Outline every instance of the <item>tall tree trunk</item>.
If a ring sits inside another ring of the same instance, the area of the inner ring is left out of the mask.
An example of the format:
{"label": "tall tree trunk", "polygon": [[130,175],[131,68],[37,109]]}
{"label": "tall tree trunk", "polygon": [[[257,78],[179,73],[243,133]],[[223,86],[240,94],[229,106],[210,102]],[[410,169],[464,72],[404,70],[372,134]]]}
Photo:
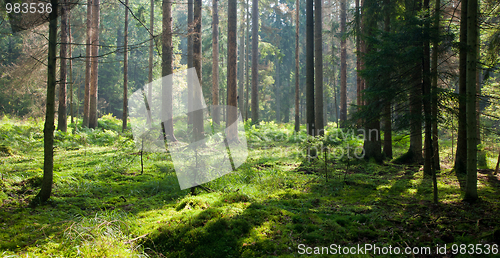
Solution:
{"label": "tall tree trunk", "polygon": [[57,22],[58,0],[51,0],[51,3],[53,10],[49,15],[49,37],[48,58],[47,81],[47,90],[46,107],[44,131],[44,170],[41,188],[40,192],[36,196],[33,200],[32,204],[34,205],[45,202],[50,199],[53,181],[53,158],[54,124],[55,98],[56,76],[56,58],[57,36]]}
{"label": "tall tree trunk", "polygon": [[295,132],[299,132],[300,128],[299,107],[299,81],[300,83],[299,69],[300,65],[299,60],[299,31],[300,23],[299,18],[300,8],[300,4],[299,0],[296,0],[295,17],[296,34],[295,35]]}
{"label": "tall tree trunk", "polygon": [[89,127],[89,122],[90,92],[91,70],[92,46],[91,47],[92,41],[92,10],[93,0],[87,0],[87,16],[86,23],[87,27],[86,34],[86,43],[85,78],[84,94],[83,113],[83,121],[82,127]]}
{"label": "tall tree trunk", "polygon": [[[198,78],[202,86],[202,46],[201,42],[202,38],[201,28],[202,24],[202,0],[194,0],[194,16],[193,47],[193,65],[196,70]],[[204,129],[203,124],[203,110],[200,103],[203,97],[200,90],[194,90],[194,99],[193,108],[195,109],[193,113],[193,124],[194,140],[199,141],[203,139]]]}
{"label": "tall tree trunk", "polygon": [[[423,57],[422,61],[423,67],[423,101],[425,124],[425,145],[424,170],[424,175],[432,176],[432,165],[433,157],[432,138],[432,134],[431,99],[431,85],[430,62],[430,52],[429,27],[429,23],[425,22],[422,35],[423,35]],[[429,0],[424,0],[424,7],[425,17],[427,21],[430,11],[429,4]]]}
{"label": "tall tree trunk", "polygon": [[461,0],[461,9],[460,32],[459,57],[459,105],[458,124],[457,145],[455,163],[454,167],[456,175],[459,177],[465,176],[467,172],[467,139],[468,131],[467,133],[466,97],[467,59],[467,10],[468,0]]}
{"label": "tall tree trunk", "polygon": [[252,0],[252,88],[251,101],[252,119],[252,123],[258,123],[259,116],[258,111],[259,113],[258,92],[258,59],[259,55],[258,50],[258,44],[259,38],[258,40],[259,21],[258,0]]}
{"label": "tall tree trunk", "polygon": [[[149,50],[148,71],[148,83],[150,83],[148,87],[148,94],[147,98],[148,102],[151,102],[152,98],[152,90],[153,72],[153,67],[154,47],[153,49],[154,41],[154,0],[151,0],[150,5],[150,35]],[[150,127],[151,123],[149,116],[148,117],[148,123],[147,123]]]}
{"label": "tall tree trunk", "polygon": [[[127,111],[128,105],[127,101],[128,89],[128,10],[129,0],[125,0],[125,14],[124,35],[124,59],[123,63],[124,63],[123,67],[124,71],[123,92],[123,106],[122,127],[122,131],[123,133],[126,129],[127,125]],[[148,101],[152,101],[149,98]]]}
{"label": "tall tree trunk", "polygon": [[214,107],[213,110],[214,114],[212,116],[214,125],[220,125],[220,113],[218,105],[219,105],[219,27],[218,8],[217,4],[218,0],[212,0],[213,6],[212,29],[212,99]]}
{"label": "tall tree trunk", "polygon": [[477,128],[476,113],[476,77],[477,55],[477,22],[478,0],[468,0],[467,37],[467,76],[466,80],[467,94],[466,110],[467,124],[467,168],[466,187],[464,200],[471,202],[475,202],[478,198],[477,189],[477,136],[476,132]]}
{"label": "tall tree trunk", "polygon": [[314,19],[313,4],[313,0],[307,0],[306,3],[306,101],[306,105],[307,133],[310,135],[315,135],[315,116],[314,89],[315,91],[314,84]]}
{"label": "tall tree trunk", "polygon": [[275,89],[276,109],[276,121],[278,124],[281,123],[281,95],[280,93],[281,89],[280,72],[281,66],[280,61],[282,61],[278,58],[276,58],[276,76],[275,85],[276,85]]}
{"label": "tall tree trunk", "polygon": [[[392,159],[393,155],[392,148],[392,122],[391,97],[386,95],[386,100],[384,106],[383,116],[384,132],[384,137],[383,152],[386,158]],[[390,14],[391,16],[390,7],[390,0],[385,0],[384,5],[386,9],[384,21],[384,29],[386,32],[390,32]]]}
{"label": "tall tree trunk", "polygon": [[68,11],[68,42],[69,42],[68,46],[69,64],[69,75],[70,95],[70,110],[71,122],[73,125],[74,121],[74,112],[73,91],[73,83],[72,62],[72,41],[71,20],[71,11]]}
{"label": "tall tree trunk", "polygon": [[[356,14],[355,18],[356,34],[356,89],[357,95],[356,102],[358,107],[357,110],[360,111],[360,106],[362,105],[361,90],[361,79],[362,79],[359,73],[361,69],[361,55],[360,38],[361,34],[360,27],[360,16],[361,8],[360,10],[359,0],[355,0],[355,6]],[[358,121],[358,126],[360,126],[360,121]]]}
{"label": "tall tree trunk", "polygon": [[433,154],[434,154],[433,158],[434,172],[439,171],[440,169],[439,144],[438,146],[438,117],[439,113],[438,106],[438,52],[440,29],[439,25],[440,21],[440,0],[435,0],[435,17],[434,26],[438,36],[434,38],[433,46],[432,61],[432,115],[432,123],[433,145]]}
{"label": "tall tree trunk", "polygon": [[245,121],[249,120],[248,119],[249,101],[249,47],[250,43],[249,36],[249,23],[250,25],[249,18],[249,0],[246,0],[246,20],[245,18],[246,24],[246,33],[245,58],[245,74],[246,78],[245,103]]}
{"label": "tall tree trunk", "polygon": [[67,92],[67,62],[66,62],[68,54],[68,17],[67,12],[69,9],[67,6],[69,1],[63,0],[62,5],[61,12],[61,33],[60,56],[60,71],[59,96],[58,119],[58,130],[65,132],[67,131],[67,96],[66,98]]}
{"label": "tall tree trunk", "polygon": [[168,141],[176,141],[173,128],[173,108],[172,104],[173,100],[172,92],[173,80],[172,82],[173,66],[172,37],[173,37],[172,28],[172,4],[171,0],[163,0],[162,10],[163,14],[162,26],[163,31],[162,36],[162,121],[161,121],[164,134],[164,139]]}
{"label": "tall tree trunk", "polygon": [[[193,60],[193,27],[194,29],[193,16],[194,8],[193,4],[193,0],[188,0],[188,27],[187,50],[188,53],[187,58],[187,67],[190,68],[194,67]],[[193,123],[193,116],[192,112],[193,108],[193,94],[192,83],[189,79],[188,82],[188,97],[187,101],[188,107],[188,125],[192,125]]]}
{"label": "tall tree trunk", "polygon": [[322,0],[315,0],[315,30],[314,28],[315,42],[314,46],[315,48],[315,110],[315,126],[316,134],[320,135],[324,135],[323,107],[323,56],[322,58],[323,53],[322,22]]}
{"label": "tall tree trunk", "polygon": [[98,89],[98,66],[99,44],[99,35],[100,13],[100,0],[93,0],[92,11],[92,28],[93,26],[92,35],[92,53],[91,72],[91,76],[89,110],[89,128],[97,128],[97,121]]}
{"label": "tall tree trunk", "polygon": [[341,46],[341,64],[340,97],[340,122],[342,127],[344,126],[347,119],[347,62],[346,35],[346,0],[341,0],[340,5],[341,10],[340,17],[340,22]]}
{"label": "tall tree trunk", "polygon": [[[238,97],[237,95],[238,103],[238,108],[242,114],[244,111],[244,99],[245,101],[244,92],[244,77],[245,71],[244,67],[245,61],[245,42],[244,25],[244,21],[243,18],[240,22],[240,32],[239,57],[239,61],[238,65],[239,69],[238,76]],[[241,11],[243,12],[243,8]]]}
{"label": "tall tree trunk", "polygon": [[228,51],[227,64],[227,104],[228,108],[227,113],[226,127],[228,128],[227,137],[228,142],[236,142],[238,139],[237,129],[236,124],[238,116],[237,111],[237,0],[228,0],[228,40],[227,47]]}

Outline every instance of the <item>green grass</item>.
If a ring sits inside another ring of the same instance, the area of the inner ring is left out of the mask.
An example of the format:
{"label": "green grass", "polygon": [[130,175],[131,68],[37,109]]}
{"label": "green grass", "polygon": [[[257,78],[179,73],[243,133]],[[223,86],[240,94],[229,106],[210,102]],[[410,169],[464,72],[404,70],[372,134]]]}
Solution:
{"label": "green grass", "polygon": [[[208,193],[199,189],[194,197],[189,190],[180,191],[171,160],[164,153],[144,153],[144,173],[141,175],[140,158],[129,133],[121,134],[121,121],[107,115],[100,124],[103,129],[56,133],[53,194],[47,205],[28,209],[28,202],[38,193],[43,172],[42,121],[1,120],[0,125],[0,145],[10,146],[12,153],[0,156],[1,189],[0,194],[0,255],[7,257],[222,257],[299,257],[298,244],[314,247],[329,246],[333,244],[351,247],[358,244],[375,243],[379,246],[403,247],[447,245],[450,250],[451,244],[495,243],[494,233],[500,223],[498,216],[500,195],[498,178],[479,172],[478,189],[481,201],[474,205],[463,203],[460,185],[449,168],[448,148],[442,147],[443,170],[438,176],[440,205],[432,205],[432,181],[424,176],[419,166],[396,165],[389,163],[379,165],[362,160],[328,159],[326,172],[324,157],[309,162],[303,158],[307,146],[303,141],[305,134],[294,135],[292,124],[262,123],[256,126],[246,124],[249,152],[248,160],[236,171],[206,184],[213,192]],[[402,154],[408,147],[408,140],[402,135],[395,135],[395,154]],[[338,137],[326,143],[332,148],[345,146],[346,142]],[[350,144],[361,144],[356,139],[350,139]],[[494,150],[490,150],[487,157],[493,157]],[[444,138],[442,145],[446,147],[449,142]],[[329,133],[336,132],[330,124]]]}

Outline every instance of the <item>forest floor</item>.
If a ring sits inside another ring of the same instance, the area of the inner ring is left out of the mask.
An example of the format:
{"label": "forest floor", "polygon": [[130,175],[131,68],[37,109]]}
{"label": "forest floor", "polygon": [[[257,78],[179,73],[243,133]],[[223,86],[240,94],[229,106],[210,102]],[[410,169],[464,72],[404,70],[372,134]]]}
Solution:
{"label": "forest floor", "polygon": [[[140,157],[129,134],[118,133],[121,122],[108,116],[100,120],[99,126],[105,130],[82,130],[77,133],[56,133],[53,194],[47,205],[29,209],[28,204],[39,190],[43,168],[43,138],[41,122],[5,120],[0,122],[0,144],[13,150],[0,153],[1,190],[0,195],[0,256],[7,257],[274,257],[294,257],[316,251],[324,255],[346,253],[344,247],[380,247],[379,252],[366,250],[350,257],[375,257],[384,252],[400,250],[398,257],[470,257],[466,252],[498,253],[499,230],[500,186],[499,177],[491,174],[491,169],[480,170],[478,174],[478,192],[480,199],[475,205],[462,202],[463,192],[451,166],[445,139],[442,144],[442,171],[438,174],[439,204],[432,203],[432,183],[419,166],[399,165],[388,162],[378,164],[364,160],[328,158],[326,165],[323,157],[308,162],[303,156],[305,145],[293,135],[293,125],[267,123],[247,128],[249,155],[247,161],[234,172],[206,184],[214,193],[198,189],[193,196],[188,189],[181,191],[170,159],[163,153],[144,153],[144,172],[141,174]],[[395,156],[403,154],[408,147],[408,139],[402,134],[394,138]],[[354,147],[361,143],[352,136],[349,141]],[[338,146],[345,144],[341,137],[332,142]],[[412,255],[402,253],[409,247],[414,251]],[[431,254],[423,254],[429,246]],[[445,243],[447,255],[442,254]],[[338,130],[330,127],[327,132]]]}

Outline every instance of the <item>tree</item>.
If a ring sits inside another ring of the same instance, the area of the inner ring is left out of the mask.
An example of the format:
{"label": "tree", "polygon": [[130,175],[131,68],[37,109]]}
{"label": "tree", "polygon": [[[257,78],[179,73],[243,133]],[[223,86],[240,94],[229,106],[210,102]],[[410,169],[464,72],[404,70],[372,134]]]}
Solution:
{"label": "tree", "polygon": [[69,9],[68,6],[68,1],[64,0],[62,4],[61,13],[61,32],[60,55],[60,71],[59,96],[58,119],[58,130],[65,132],[67,131],[67,102],[66,104],[67,96],[67,63],[66,61],[68,57],[68,15],[67,13]]}
{"label": "tree", "polygon": [[54,131],[55,92],[56,80],[56,62],[57,32],[58,0],[51,0],[51,4],[53,8],[52,12],[49,15],[49,43],[48,52],[47,85],[47,93],[46,106],[44,130],[44,170],[41,188],[40,192],[35,197],[32,203],[34,205],[45,202],[50,199],[53,181],[53,153]]}
{"label": "tree", "polygon": [[315,0],[315,32],[314,30],[315,38],[315,103],[315,124],[316,134],[323,135],[324,133],[323,108],[323,50],[322,46],[323,42],[322,31],[322,0]]}
{"label": "tree", "polygon": [[[154,41],[154,0],[151,0],[150,5],[150,35],[149,50],[148,71],[148,82],[151,83],[153,80],[153,61],[154,47],[153,49]],[[153,84],[149,84],[148,95],[147,99],[150,101],[152,100],[152,85]],[[151,122],[150,120],[149,122],[149,116],[147,117],[149,126]]]}
{"label": "tree", "polygon": [[432,129],[433,139],[432,143],[433,147],[433,157],[434,159],[432,164],[434,165],[433,171],[435,172],[440,170],[440,163],[438,141],[438,103],[438,54],[439,38],[440,30],[439,26],[440,20],[440,0],[435,0],[435,17],[434,24],[436,35],[433,42],[432,63],[431,74],[432,72],[432,111]]}
{"label": "tree", "polygon": [[346,35],[346,0],[341,0],[340,3],[341,12],[340,17],[340,24],[341,46],[341,63],[340,96],[340,123],[344,126],[347,119],[347,64]]}
{"label": "tree", "polygon": [[124,59],[123,64],[124,62],[123,68],[124,72],[123,91],[123,106],[122,127],[122,131],[123,133],[126,129],[127,125],[127,111],[128,105],[127,101],[128,87],[128,9],[129,1],[125,0],[125,14],[124,35]]}
{"label": "tree", "polygon": [[70,109],[71,123],[74,123],[74,111],[73,92],[73,84],[72,55],[72,41],[71,20],[71,13],[72,12],[68,11],[68,46],[69,64],[69,74],[70,94]]}
{"label": "tree", "polygon": [[251,101],[252,119],[252,123],[257,123],[259,118],[258,87],[258,59],[259,55],[258,50],[259,38],[258,34],[259,26],[259,19],[258,0],[252,0],[252,77],[252,88]]}
{"label": "tree", "polygon": [[[212,0],[213,4],[212,30],[212,99],[214,107],[212,116],[214,125],[218,125],[220,124],[219,101],[219,27],[218,9],[217,4],[218,0]],[[229,73],[228,76],[229,79]]]}
{"label": "tree", "polygon": [[173,71],[172,62],[173,64],[172,41],[173,34],[172,31],[172,2],[169,0],[163,0],[163,17],[162,24],[163,28],[162,39],[162,106],[162,127],[164,134],[164,139],[170,141],[176,141],[173,128],[172,95],[172,75]]}
{"label": "tree", "polygon": [[466,175],[467,171],[467,138],[468,134],[467,130],[466,101],[466,94],[467,86],[466,88],[467,66],[467,17],[468,13],[467,8],[468,4],[468,0],[461,0],[461,10],[460,14],[461,18],[460,23],[460,34],[459,38],[460,42],[459,47],[459,94],[458,98],[459,102],[458,127],[457,140],[457,147],[454,168],[455,172],[458,177],[462,177]]}
{"label": "tree", "polygon": [[246,24],[246,34],[245,57],[246,63],[245,61],[246,80],[246,84],[245,89],[246,87],[245,94],[245,121],[249,120],[248,119],[249,101],[249,46],[250,42],[249,37],[249,27],[250,29],[249,23],[250,25],[249,16],[249,0],[246,0],[246,20],[245,18]]}
{"label": "tree", "polygon": [[314,85],[314,21],[313,4],[313,0],[307,0],[306,3],[306,106],[307,133],[310,135],[315,135],[315,120]]}
{"label": "tree", "polygon": [[358,107],[358,111],[360,111],[360,106],[362,105],[361,90],[361,81],[362,79],[360,74],[361,66],[361,48],[360,41],[361,43],[360,36],[361,35],[360,28],[360,10],[361,12],[359,0],[355,0],[355,7],[356,13],[355,17],[356,39],[356,72],[357,70],[356,76],[356,90],[357,96],[356,101]]}
{"label": "tree", "polygon": [[477,189],[477,136],[476,132],[477,128],[476,113],[476,77],[477,55],[477,24],[478,0],[468,0],[467,13],[467,69],[466,80],[467,96],[466,100],[467,136],[467,169],[466,186],[464,200],[471,202],[475,202],[478,198]]}
{"label": "tree", "polygon": [[424,0],[424,6],[425,18],[426,18],[422,35],[423,37],[423,78],[422,82],[423,92],[423,102],[425,125],[425,138],[424,175],[432,175],[433,148],[432,147],[432,130],[431,103],[431,85],[430,62],[430,49],[429,28],[429,24],[427,20],[430,12],[429,0]]}
{"label": "tree", "polygon": [[[193,0],[188,0],[188,16],[187,14],[188,22],[188,27],[187,50],[187,67],[190,68],[194,67],[193,64],[193,26],[194,28],[193,19]],[[192,125],[193,124],[192,117],[192,112],[191,114],[193,103],[192,105],[193,97],[193,93],[192,84],[189,80],[188,83],[188,97],[187,101],[188,109],[188,125]]]}
{"label": "tree", "polygon": [[[383,148],[383,152],[386,158],[392,159],[393,155],[392,148],[392,123],[391,96],[386,95],[385,102],[383,113],[384,138]],[[384,25],[384,32],[390,32],[391,5],[390,0],[385,0],[384,3],[385,12]]]}
{"label": "tree", "polygon": [[[244,24],[244,19],[240,19],[240,33],[239,56],[238,71],[239,69],[238,76],[238,107],[241,113],[245,112],[244,111],[244,102],[245,98],[244,93],[244,80],[245,68],[244,66],[246,57],[245,52],[245,32],[243,28]],[[243,7],[241,11],[243,12]]]}
{"label": "tree", "polygon": [[238,140],[237,135],[238,137],[236,124],[238,116],[237,111],[237,34],[237,0],[228,0],[228,39],[227,44],[228,54],[227,61],[228,59],[227,68],[227,103],[228,107],[227,111],[226,126],[228,128],[227,137],[228,142],[234,142]]}
{"label": "tree", "polygon": [[83,122],[82,127],[89,127],[89,118],[90,92],[91,70],[92,42],[92,0],[87,0],[87,14],[86,23],[87,27],[86,34],[86,47],[85,70],[85,80],[84,93],[83,116]]}
{"label": "tree", "polygon": [[99,44],[99,34],[100,12],[100,0],[93,0],[92,9],[92,46],[92,51],[91,74],[89,100],[89,128],[97,128],[97,115],[98,93],[98,66]]}
{"label": "tree", "polygon": [[299,73],[299,69],[300,65],[299,60],[299,29],[300,25],[299,16],[300,8],[300,4],[299,0],[296,0],[295,17],[296,26],[295,43],[295,132],[299,132],[300,128],[299,107],[299,82],[300,78]]}
{"label": "tree", "polygon": [[[196,70],[198,78],[200,81],[200,85],[202,85],[201,81],[202,79],[202,47],[201,43],[202,37],[201,31],[202,21],[202,0],[194,0],[194,15],[193,19],[194,24],[193,37],[193,65]],[[193,116],[193,124],[194,140],[199,141],[203,139],[204,130],[203,125],[203,110],[199,106],[202,104],[200,102],[202,98],[200,90],[194,90],[193,100],[194,100],[193,106],[195,110],[192,114]]]}

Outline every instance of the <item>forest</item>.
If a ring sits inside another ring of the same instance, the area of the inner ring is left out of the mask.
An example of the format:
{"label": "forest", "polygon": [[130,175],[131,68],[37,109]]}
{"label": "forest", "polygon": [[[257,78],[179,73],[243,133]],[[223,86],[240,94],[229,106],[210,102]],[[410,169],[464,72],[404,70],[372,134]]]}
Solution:
{"label": "forest", "polygon": [[320,257],[494,257],[499,255],[500,227],[500,2],[491,0],[11,0],[0,1],[0,257],[295,257],[312,255]]}

